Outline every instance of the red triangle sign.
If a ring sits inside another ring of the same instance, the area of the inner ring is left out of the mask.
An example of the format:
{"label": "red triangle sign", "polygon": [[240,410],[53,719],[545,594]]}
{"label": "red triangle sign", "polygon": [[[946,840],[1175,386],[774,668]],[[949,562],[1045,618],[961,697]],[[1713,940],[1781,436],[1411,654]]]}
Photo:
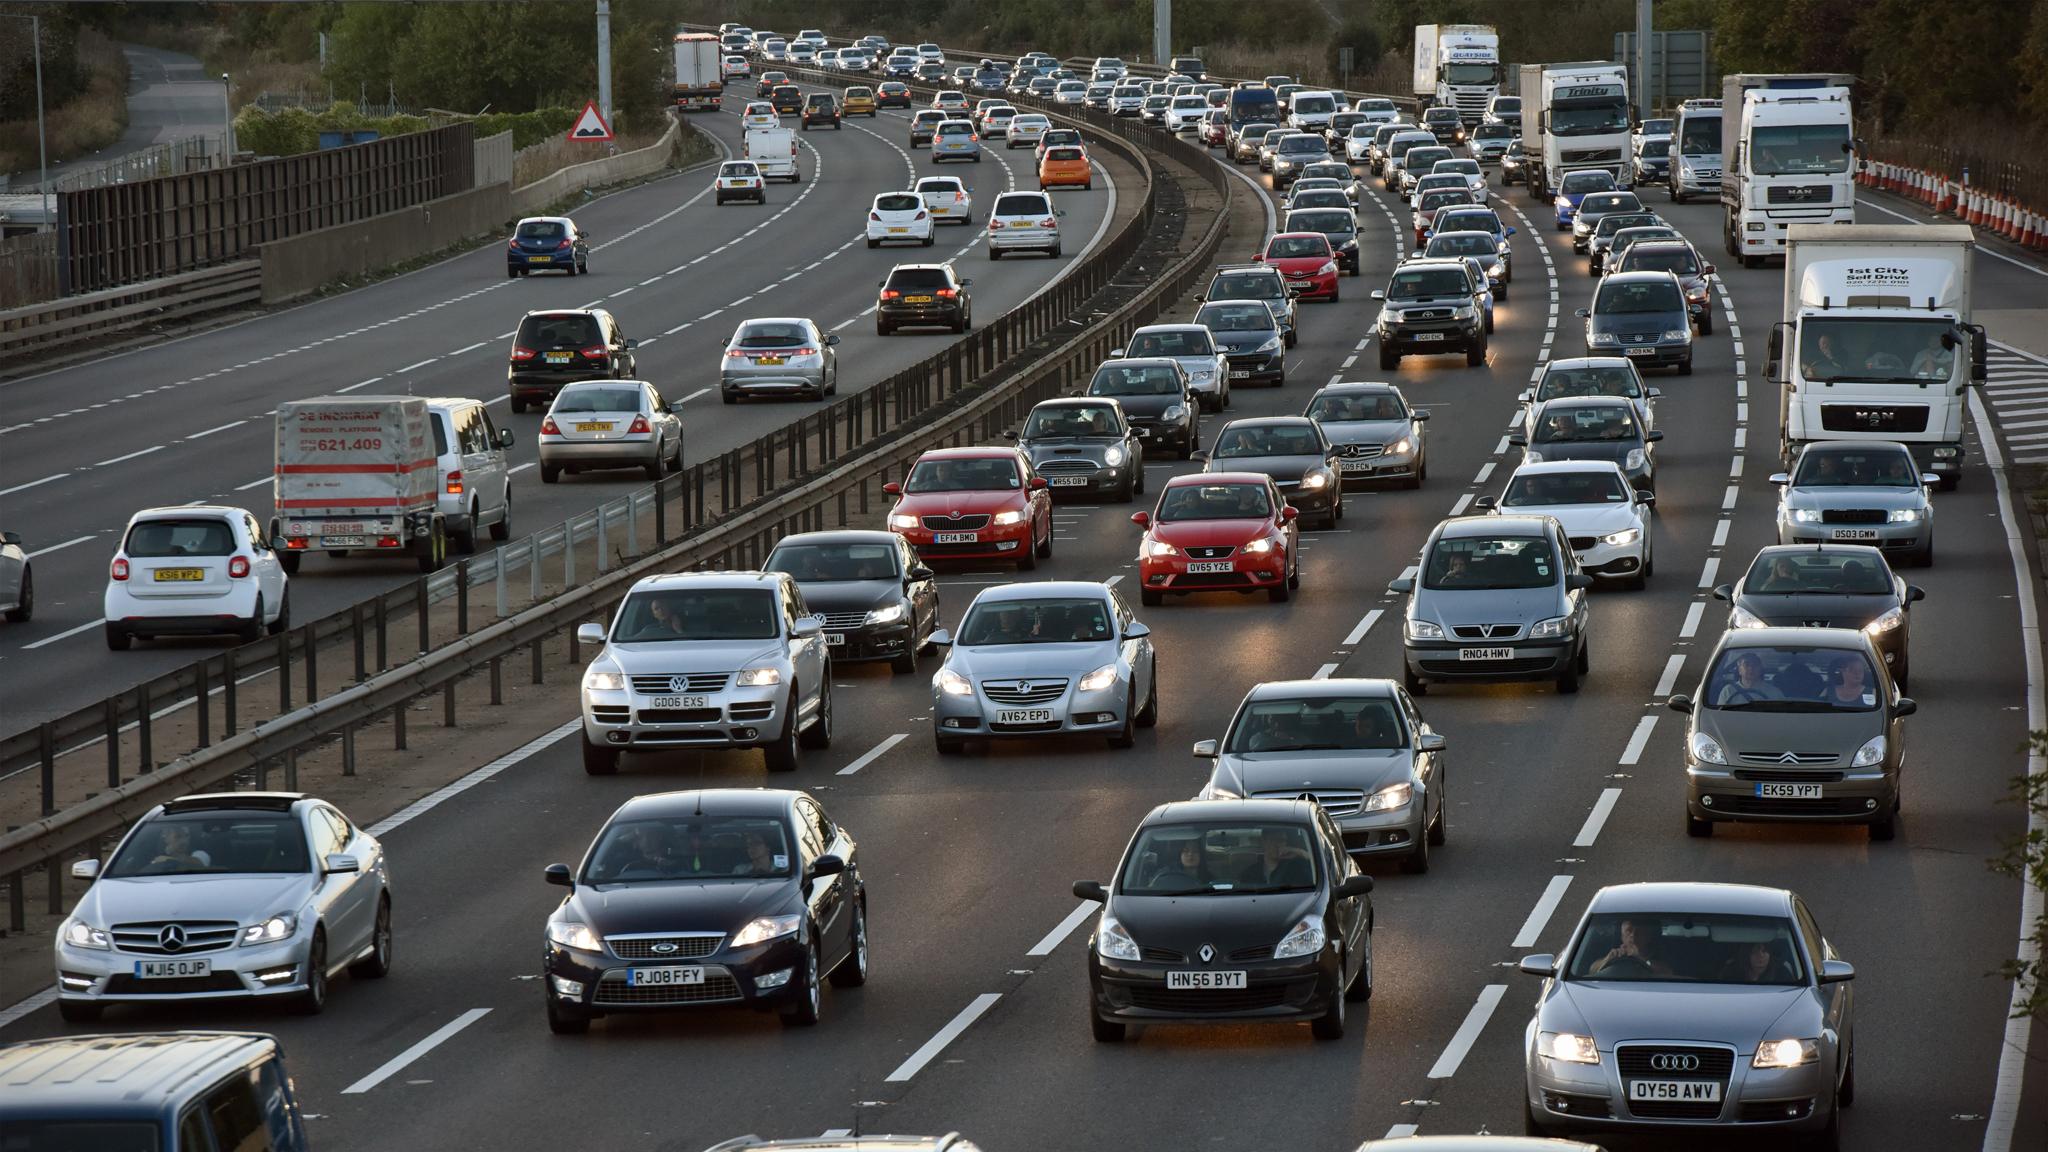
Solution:
{"label": "red triangle sign", "polygon": [[567,138],[573,141],[608,141],[614,139],[612,130],[592,100],[586,106],[568,133]]}

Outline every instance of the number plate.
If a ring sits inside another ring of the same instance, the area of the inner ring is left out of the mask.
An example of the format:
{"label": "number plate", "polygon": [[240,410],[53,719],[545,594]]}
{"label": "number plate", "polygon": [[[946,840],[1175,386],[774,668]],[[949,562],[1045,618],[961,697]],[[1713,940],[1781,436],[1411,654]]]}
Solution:
{"label": "number plate", "polygon": [[905,234],[909,231],[907,227],[889,227],[887,231],[891,234]]}
{"label": "number plate", "polygon": [[1083,476],[1054,476],[1048,478],[1048,486],[1055,487],[1084,487],[1088,485],[1090,478]]}
{"label": "number plate", "polygon": [[1230,378],[1234,380],[1243,379],[1248,379],[1251,374],[1250,370],[1246,369],[1235,369],[1230,371]]}
{"label": "number plate", "polygon": [[1228,573],[1234,571],[1234,562],[1227,560],[1223,561],[1192,561],[1187,564],[1186,569],[1189,573]]}
{"label": "number plate", "polygon": [[134,963],[134,976],[140,979],[174,979],[210,976],[210,960],[201,958],[167,960],[139,960]]}
{"label": "number plate", "polygon": [[1830,539],[1840,541],[1859,541],[1868,540],[1873,541],[1879,539],[1879,533],[1876,529],[1868,528],[1836,528],[1831,531]]}
{"label": "number plate", "polygon": [[824,635],[828,647],[832,647],[843,646],[846,642],[846,635],[843,633],[828,633]]}
{"label": "number plate", "polygon": [[1215,971],[1180,969],[1166,972],[1166,987],[1170,990],[1241,990],[1247,988],[1247,973],[1243,971]]}
{"label": "number plate", "polygon": [[332,549],[338,548],[361,547],[365,545],[366,537],[357,535],[347,535],[343,536],[325,536],[320,539],[322,547]]}
{"label": "number plate", "polygon": [[576,432],[604,432],[612,430],[614,423],[608,422],[580,422],[574,425]]}
{"label": "number plate", "polygon": [[785,363],[785,358],[781,356],[770,356],[764,355],[756,358],[756,363],[762,365],[779,366]]}
{"label": "number plate", "polygon": [[1721,1101],[1721,1084],[1715,1081],[1661,1080],[1630,1080],[1629,1085],[1629,1100],[1634,1101],[1716,1102]]}
{"label": "number plate", "polygon": [[672,710],[699,709],[708,707],[708,700],[706,696],[698,695],[666,695],[652,697],[648,702],[648,708],[658,710]]}
{"label": "number plate", "polygon": [[632,968],[628,970],[628,985],[636,987],[662,987],[704,984],[705,975],[703,967],[672,967]]}
{"label": "number plate", "polygon": [[1003,724],[1025,724],[1050,722],[1055,718],[1051,709],[1015,709],[997,711],[996,722]]}
{"label": "number plate", "polygon": [[1340,472],[1348,474],[1369,472],[1371,468],[1371,461],[1360,459],[1344,459],[1339,462]]}
{"label": "number plate", "polygon": [[205,575],[203,569],[189,568],[159,568],[154,571],[153,579],[158,582],[190,582],[203,580]]}
{"label": "number plate", "polygon": [[1656,349],[1649,347],[1632,347],[1625,349],[1626,356],[1650,356],[1655,354]]}
{"label": "number plate", "polygon": [[571,353],[567,352],[548,352],[546,355],[546,362],[550,364],[566,364],[570,362],[571,358]]}
{"label": "number plate", "polygon": [[527,258],[530,263],[550,263],[553,258],[549,255],[529,255]]}
{"label": "number plate", "polygon": [[1418,342],[1441,341],[1445,338],[1445,334],[1441,332],[1418,332],[1413,334],[1413,339]]}
{"label": "number plate", "polygon": [[978,533],[972,532],[942,532],[934,534],[934,542],[940,544],[953,544],[974,543],[978,542]]}
{"label": "number plate", "polygon": [[931,303],[934,297],[927,295],[909,296],[904,297],[904,303],[917,304]]}
{"label": "number plate", "polygon": [[1824,795],[1823,786],[1817,783],[1786,783],[1758,782],[1755,786],[1755,795],[1761,798],[1812,800],[1822,799]]}
{"label": "number plate", "polygon": [[1482,648],[1460,648],[1458,658],[1462,661],[1499,661],[1512,659],[1515,651],[1510,647],[1486,647]]}

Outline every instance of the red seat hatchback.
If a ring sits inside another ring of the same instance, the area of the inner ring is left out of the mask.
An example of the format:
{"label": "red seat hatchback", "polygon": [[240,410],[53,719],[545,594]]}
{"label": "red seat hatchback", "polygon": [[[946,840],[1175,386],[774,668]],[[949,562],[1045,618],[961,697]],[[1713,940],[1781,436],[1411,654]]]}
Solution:
{"label": "red seat hatchback", "polygon": [[1220,472],[1178,476],[1166,484],[1154,513],[1134,512],[1131,520],[1147,530],[1139,551],[1141,599],[1145,605],[1160,605],[1165,595],[1204,591],[1232,591],[1247,594],[1263,587],[1274,602],[1286,601],[1299,584],[1297,512],[1279,494],[1270,477],[1260,473]]}

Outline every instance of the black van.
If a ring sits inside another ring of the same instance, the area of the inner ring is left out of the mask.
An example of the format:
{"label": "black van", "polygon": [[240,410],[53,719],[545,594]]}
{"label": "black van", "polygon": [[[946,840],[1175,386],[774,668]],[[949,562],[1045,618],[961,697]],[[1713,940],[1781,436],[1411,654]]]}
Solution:
{"label": "black van", "polygon": [[276,1039],[264,1034],[190,1031],[149,1034],[56,1036],[0,1047],[0,1127],[7,1148],[31,1152],[90,1148],[104,1152],[304,1152],[308,1147],[302,1117]]}

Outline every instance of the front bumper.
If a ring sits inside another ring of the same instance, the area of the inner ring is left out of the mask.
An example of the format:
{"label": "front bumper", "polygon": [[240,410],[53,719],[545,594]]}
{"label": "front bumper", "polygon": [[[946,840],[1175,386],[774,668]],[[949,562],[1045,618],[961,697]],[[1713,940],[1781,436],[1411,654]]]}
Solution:
{"label": "front bumper", "polygon": [[1341,480],[1348,485],[1408,477],[1416,474],[1421,455],[1414,451],[1397,454],[1386,453],[1380,444],[1366,446],[1376,454],[1370,455],[1340,455],[1337,466]]}
{"label": "front bumper", "polygon": [[[1205,560],[1184,554],[1157,557],[1147,556],[1140,559],[1140,582],[1145,591],[1180,594],[1210,591],[1248,591],[1279,586],[1285,581],[1286,565],[1284,554],[1278,550],[1258,555],[1247,554],[1239,548],[1221,560]],[[1224,572],[1189,572],[1189,564],[1213,564],[1228,563],[1231,570]]]}
{"label": "front bumper", "polygon": [[[866,625],[841,631],[827,632],[826,637],[830,656],[834,664],[890,660],[912,651],[917,642],[908,620],[888,625]],[[837,642],[832,641],[834,636],[841,637]]]}
{"label": "front bumper", "polygon": [[[794,934],[742,948],[720,948],[707,956],[685,960],[625,960],[610,952],[589,953],[546,942],[543,963],[545,993],[555,1004],[576,1012],[594,1014],[716,1006],[745,1005],[765,1009],[804,993],[802,974],[808,959],[808,942]],[[702,969],[702,983],[637,987],[629,982],[632,969],[679,967]],[[764,979],[773,986],[762,988]]]}
{"label": "front bumper", "polygon": [[934,723],[939,734],[952,737],[1016,737],[1114,733],[1124,727],[1131,686],[1121,675],[1106,688],[1083,692],[1071,681],[1058,698],[1033,704],[1002,703],[988,698],[978,685],[974,696],[952,695],[933,689]]}
{"label": "front bumper", "polygon": [[781,735],[787,719],[787,689],[780,684],[755,687],[730,687],[720,692],[689,694],[705,696],[704,707],[656,710],[650,706],[655,698],[628,690],[582,690],[583,735],[588,744],[628,750],[656,750],[672,748],[745,748],[771,744]]}
{"label": "front bumper", "polygon": [[[60,999],[84,1003],[139,1003],[271,997],[303,992],[307,988],[306,954],[311,932],[304,930],[290,939],[253,947],[231,947],[173,957],[75,948],[61,942],[54,947]],[[143,978],[137,975],[139,961],[207,960],[210,972],[202,977]]]}
{"label": "front bumper", "polygon": [[1588,345],[1588,356],[1624,356],[1640,367],[1676,367],[1690,362],[1692,358],[1692,345],[1690,341],[1666,341],[1661,339],[1651,344]]}
{"label": "front bumper", "polygon": [[1355,857],[1365,857],[1404,854],[1412,850],[1417,840],[1425,835],[1427,798],[1419,791],[1401,809],[1332,817],[1341,834],[1346,852]]}
{"label": "front bumper", "polygon": [[1090,468],[1063,467],[1050,470],[1040,467],[1039,472],[1047,481],[1049,494],[1057,501],[1067,498],[1099,495],[1120,492],[1125,486],[1134,484],[1136,471],[1143,466],[1138,460],[1126,460],[1123,464],[1112,467],[1093,462]]}
{"label": "front bumper", "polygon": [[1469,321],[1403,322],[1398,325],[1380,325],[1377,334],[1381,346],[1391,351],[1422,354],[1439,353],[1461,353],[1484,343],[1484,322],[1482,317],[1476,316]]}
{"label": "front bumper", "polygon": [[[1184,447],[1191,451],[1199,447],[1199,435],[1198,428],[1192,412],[1187,416],[1170,424],[1157,419],[1131,419],[1130,423],[1147,449],[1152,450],[1171,445],[1176,450]],[[1191,391],[1199,393],[1204,389],[1191,386]],[[1214,392],[1214,386],[1212,381],[1208,390]]]}
{"label": "front bumper", "polygon": [[1089,981],[1093,1010],[1101,1019],[1136,1023],[1171,1020],[1257,1020],[1280,1021],[1311,1019],[1326,1013],[1339,991],[1339,963],[1333,948],[1326,947],[1319,955],[1282,960],[1226,961],[1219,958],[1218,965],[1246,972],[1246,988],[1231,990],[1168,990],[1165,985],[1167,972],[1194,966],[1196,961],[1180,964],[1105,959],[1090,952]]}
{"label": "front bumper", "polygon": [[1283,499],[1303,515],[1318,515],[1331,511],[1336,505],[1340,496],[1342,486],[1340,482],[1313,489],[1302,486],[1298,483],[1276,482]]}
{"label": "front bumper", "polygon": [[1785,544],[1822,543],[1851,543],[1876,547],[1887,553],[1912,552],[1920,549],[1931,532],[1931,523],[1925,520],[1903,523],[1853,524],[1805,523],[1792,521],[1781,510],[1777,522],[1779,542]]}
{"label": "front bumper", "polygon": [[[1409,671],[1424,679],[1446,681],[1499,682],[1550,679],[1562,673],[1576,657],[1577,637],[1499,642],[1487,640],[1420,641],[1404,640],[1404,658]],[[1506,658],[1465,660],[1460,651],[1465,650],[1507,650]]]}
{"label": "front bumper", "polygon": [[1338,298],[1339,288],[1339,271],[1333,271],[1328,273],[1285,274],[1287,285],[1303,290],[1299,299],[1330,300]]}
{"label": "front bumper", "polygon": [[1609,578],[1633,577],[1641,571],[1647,549],[1647,531],[1633,542],[1621,545],[1608,544],[1603,537],[1595,537],[1591,545],[1582,549],[1573,547],[1582,568],[1591,576]]}
{"label": "front bumper", "polygon": [[1531,1113],[1550,1126],[1582,1132],[1711,1128],[1733,1132],[1767,1132],[1824,1128],[1828,1122],[1828,1083],[1820,1063],[1787,1069],[1754,1069],[1749,1054],[1737,1054],[1717,1113],[1688,1119],[1686,1109],[1708,1110],[1702,1106],[1665,1104],[1642,1106],[1643,1116],[1632,1110],[1614,1052],[1602,1051],[1600,1065],[1582,1065],[1524,1053],[1526,1094]]}
{"label": "front bumper", "polygon": [[1681,165],[1677,170],[1673,183],[1682,193],[1704,195],[1711,194],[1718,195],[1721,185],[1721,174],[1719,170],[1707,172]]}
{"label": "front bumper", "polygon": [[[924,560],[956,560],[979,559],[1015,560],[1032,546],[1032,527],[1028,518],[1024,523],[1000,526],[986,525],[971,533],[976,537],[974,541],[939,543],[934,540],[939,531],[922,527],[911,529],[893,529],[913,546]],[[948,535],[961,534],[947,531]]]}
{"label": "front bumper", "polygon": [[[1714,765],[1700,763],[1686,753],[1686,809],[1695,820],[1866,823],[1890,818],[1898,803],[1900,793],[1897,771],[1881,764],[1865,768],[1826,768],[1792,771],[1742,765]],[[1765,786],[1786,784],[1819,785],[1819,797],[1764,796]]]}

